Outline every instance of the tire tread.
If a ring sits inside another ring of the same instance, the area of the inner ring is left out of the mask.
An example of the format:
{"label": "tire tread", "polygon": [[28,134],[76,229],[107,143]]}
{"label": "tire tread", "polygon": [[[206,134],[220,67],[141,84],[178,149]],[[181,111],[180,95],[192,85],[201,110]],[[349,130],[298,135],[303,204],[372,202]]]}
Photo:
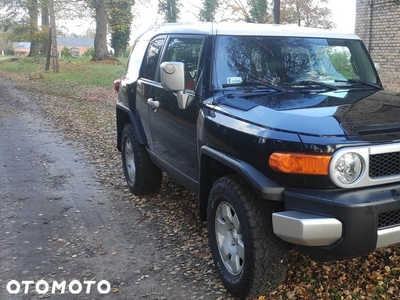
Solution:
{"label": "tire tread", "polygon": [[151,161],[144,145],[140,144],[137,139],[133,128],[131,124],[127,124],[123,129],[122,138],[123,143],[122,144],[122,159],[124,164],[124,141],[125,137],[130,139],[135,156],[136,174],[135,182],[130,184],[124,165],[124,173],[130,190],[133,194],[137,195],[141,195],[150,194],[158,191],[160,187],[161,183],[162,175],[162,171]]}
{"label": "tire tread", "polygon": [[[227,195],[236,195],[236,199],[241,199],[241,204],[243,208],[243,213],[249,222],[250,244],[252,245],[253,261],[246,263],[251,263],[251,275],[244,279],[244,283],[237,287],[233,287],[227,286],[228,291],[241,298],[252,297],[266,294],[270,291],[278,286],[285,278],[288,265],[289,253],[286,243],[281,240],[273,233],[272,224],[272,212],[275,210],[270,206],[268,201],[260,199],[253,192],[244,179],[237,175],[228,175],[217,180],[214,185],[210,194],[211,196],[215,190],[219,189]],[[246,247],[250,246],[246,244]]]}

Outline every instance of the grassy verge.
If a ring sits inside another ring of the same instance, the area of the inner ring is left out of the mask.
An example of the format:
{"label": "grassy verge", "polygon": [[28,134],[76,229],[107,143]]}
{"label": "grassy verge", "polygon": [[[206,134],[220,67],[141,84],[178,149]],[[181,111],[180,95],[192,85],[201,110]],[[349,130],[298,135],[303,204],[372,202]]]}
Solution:
{"label": "grassy verge", "polygon": [[110,88],[115,79],[121,77],[125,70],[126,59],[120,60],[112,60],[98,63],[90,61],[88,58],[60,58],[59,65],[59,73],[54,73],[51,66],[49,71],[45,71],[45,57],[20,57],[16,59],[0,60],[0,71],[27,77],[31,80],[39,80],[46,85],[51,90],[56,91],[56,93],[67,96],[74,92],[74,88],[79,88],[81,89],[95,87]]}
{"label": "grassy verge", "polygon": [[11,59],[15,56],[4,55],[0,55],[0,61]]}

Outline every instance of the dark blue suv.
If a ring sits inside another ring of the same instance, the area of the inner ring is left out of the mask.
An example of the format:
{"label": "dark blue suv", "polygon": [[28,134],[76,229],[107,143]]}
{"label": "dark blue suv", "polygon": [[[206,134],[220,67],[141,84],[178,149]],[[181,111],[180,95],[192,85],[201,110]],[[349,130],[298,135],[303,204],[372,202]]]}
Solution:
{"label": "dark blue suv", "polygon": [[400,242],[400,96],[384,91],[376,70],[361,40],[355,35],[288,26],[243,24],[203,24],[171,24],[158,26],[145,32],[135,40],[125,74],[117,83],[118,96],[117,115],[118,148],[122,153],[123,170],[130,190],[137,195],[155,192],[159,189],[163,170],[197,194],[199,214],[208,223],[209,245],[220,279],[231,293],[241,298],[263,294],[276,287],[286,276],[289,249],[293,248],[319,260],[333,260],[357,256]]}

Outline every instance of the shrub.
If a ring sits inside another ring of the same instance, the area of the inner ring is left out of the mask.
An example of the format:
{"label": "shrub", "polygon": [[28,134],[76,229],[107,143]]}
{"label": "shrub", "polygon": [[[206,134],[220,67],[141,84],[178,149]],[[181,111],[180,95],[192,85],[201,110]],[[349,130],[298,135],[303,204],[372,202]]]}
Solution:
{"label": "shrub", "polygon": [[84,56],[89,57],[93,57],[94,55],[94,51],[96,50],[92,47],[93,48],[89,48],[84,54]]}
{"label": "shrub", "polygon": [[72,57],[72,54],[70,49],[65,46],[64,46],[62,50],[61,51],[61,56],[64,57]]}

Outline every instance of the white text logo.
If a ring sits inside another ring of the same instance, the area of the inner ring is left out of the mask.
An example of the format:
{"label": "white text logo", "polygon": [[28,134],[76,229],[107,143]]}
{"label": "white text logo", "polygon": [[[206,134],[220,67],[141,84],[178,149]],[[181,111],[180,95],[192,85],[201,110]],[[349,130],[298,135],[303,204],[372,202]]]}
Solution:
{"label": "white text logo", "polygon": [[9,294],[17,294],[21,292],[21,289],[24,294],[29,294],[30,287],[34,286],[35,290],[38,294],[45,294],[49,293],[54,294],[57,292],[64,294],[67,289],[69,293],[74,294],[78,294],[82,293],[90,294],[93,286],[97,289],[98,293],[103,294],[107,294],[111,291],[111,287],[110,283],[106,280],[101,280],[96,285],[96,281],[85,281],[82,283],[77,280],[73,280],[67,284],[67,281],[61,281],[60,283],[56,281],[49,283],[44,280],[40,280],[36,282],[32,281],[22,281],[21,283],[16,280],[12,280],[7,283],[6,287]]}

